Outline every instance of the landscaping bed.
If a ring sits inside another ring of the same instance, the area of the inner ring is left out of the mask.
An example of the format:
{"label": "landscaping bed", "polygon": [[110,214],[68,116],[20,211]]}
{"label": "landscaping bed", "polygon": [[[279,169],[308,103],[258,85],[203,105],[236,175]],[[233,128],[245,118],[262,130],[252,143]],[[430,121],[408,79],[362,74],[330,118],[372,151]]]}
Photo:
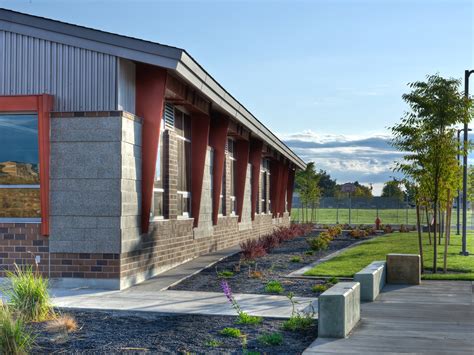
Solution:
{"label": "landscaping bed", "polygon": [[347,233],[343,233],[332,240],[326,250],[315,251],[309,256],[310,248],[306,239],[318,236],[319,232],[313,232],[308,235],[295,238],[284,242],[263,256],[250,261],[244,261],[241,252],[226,258],[214,265],[184,280],[170,289],[174,290],[207,291],[221,292],[221,279],[226,279],[232,288],[233,293],[268,294],[275,294],[279,292],[268,292],[267,283],[271,281],[276,281],[284,288],[278,293],[285,294],[292,292],[295,296],[308,297],[316,297],[324,290],[316,287],[313,291],[314,286],[325,283],[323,279],[319,280],[290,278],[285,277],[290,273],[316,261],[336,251],[347,247],[362,240],[370,239],[374,236],[369,236],[362,239],[353,238]]}
{"label": "landscaping bed", "polygon": [[[239,329],[246,339],[246,349],[249,353],[272,354],[300,354],[317,338],[317,327],[316,320],[309,328],[295,332],[282,330],[283,320],[275,319],[263,319],[260,324],[252,325],[246,325],[236,324],[236,317],[225,316],[193,315],[171,315],[137,312],[97,311],[93,310],[89,311],[68,310],[67,313],[74,317],[78,326],[77,330],[69,333],[55,329],[49,329],[48,322],[34,323],[31,326],[38,335],[35,346],[32,353],[138,353],[150,352],[157,353],[239,354],[243,353],[242,341],[243,337],[235,338],[225,336],[220,333],[224,328],[229,327]],[[278,345],[265,344],[265,335],[279,333],[281,335],[272,337],[282,343]]]}

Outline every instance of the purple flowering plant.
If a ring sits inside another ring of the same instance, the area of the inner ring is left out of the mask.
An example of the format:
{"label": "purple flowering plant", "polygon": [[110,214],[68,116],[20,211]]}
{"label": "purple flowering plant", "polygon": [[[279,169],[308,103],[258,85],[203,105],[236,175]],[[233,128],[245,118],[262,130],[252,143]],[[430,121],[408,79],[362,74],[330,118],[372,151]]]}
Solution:
{"label": "purple flowering plant", "polygon": [[232,293],[231,287],[226,280],[222,280],[221,285],[222,289],[226,297],[238,315],[237,324],[259,324],[262,322],[262,318],[257,316],[253,316],[249,315],[242,310],[239,305]]}
{"label": "purple flowering plant", "polygon": [[221,286],[225,295],[232,306],[236,311],[239,315],[243,312],[234,297],[230,286],[227,281],[223,280],[221,283]]}

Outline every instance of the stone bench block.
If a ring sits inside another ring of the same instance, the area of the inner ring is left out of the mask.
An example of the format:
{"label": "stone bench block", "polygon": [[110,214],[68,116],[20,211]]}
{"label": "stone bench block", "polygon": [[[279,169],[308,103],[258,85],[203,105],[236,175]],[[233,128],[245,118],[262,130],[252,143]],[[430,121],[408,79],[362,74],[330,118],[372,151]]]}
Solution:
{"label": "stone bench block", "polygon": [[374,261],[366,267],[354,275],[354,281],[359,282],[361,290],[361,301],[374,301],[381,291],[385,285],[386,279],[386,261]]}
{"label": "stone bench block", "polygon": [[421,268],[420,255],[412,254],[387,254],[387,283],[392,284],[408,284],[417,285],[421,283]]}
{"label": "stone bench block", "polygon": [[318,301],[318,337],[327,338],[343,338],[347,336],[360,319],[360,282],[340,282],[329,289],[319,296]]}

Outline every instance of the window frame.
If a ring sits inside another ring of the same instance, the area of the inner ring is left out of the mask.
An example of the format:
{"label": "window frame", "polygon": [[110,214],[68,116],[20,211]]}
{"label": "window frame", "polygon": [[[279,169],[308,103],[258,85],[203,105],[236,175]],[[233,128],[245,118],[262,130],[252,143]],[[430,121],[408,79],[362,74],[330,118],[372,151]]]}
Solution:
{"label": "window frame", "polygon": [[[237,208],[235,189],[236,179],[235,180],[236,170],[236,165],[237,159],[235,156],[235,140],[229,137],[227,139],[227,148],[228,156],[230,163],[230,180],[229,184],[230,190],[229,198],[230,202],[230,211],[229,216],[237,216],[236,212]],[[231,152],[230,145],[232,145],[232,150]]]}
{"label": "window frame", "polygon": [[[174,120],[174,124],[175,138],[184,141],[184,155],[186,155],[186,143],[189,143],[190,147],[190,151],[192,151],[192,142],[191,138],[188,138],[181,134],[181,130],[185,134],[186,132],[184,120],[187,119],[189,120],[189,131],[191,128],[191,117],[186,113],[180,110],[175,107],[174,110],[175,115]],[[192,195],[191,191],[192,175],[191,177],[192,170],[191,166],[185,166],[186,171],[186,175],[189,174],[188,191],[177,190],[177,203],[180,204],[181,203],[180,198],[188,200],[187,205],[188,203],[188,211],[186,212],[179,213],[180,207],[177,206],[177,219],[188,219],[192,218],[191,210],[192,202]],[[176,123],[178,119],[182,121],[182,129],[176,129]],[[191,164],[191,156],[190,160],[185,163]],[[179,118],[177,114],[176,116],[176,111],[180,113]],[[179,163],[178,161],[178,176],[179,174]],[[191,134],[190,130],[188,134]],[[187,170],[189,168],[189,173]],[[178,147],[179,150],[179,144]],[[179,157],[179,151],[178,154]]]}
{"label": "window frame", "polygon": [[49,236],[49,203],[50,147],[50,116],[53,106],[53,95],[43,94],[41,95],[22,95],[0,96],[0,114],[9,114],[32,113],[37,115],[38,125],[38,150],[39,172],[40,182],[39,186],[40,192],[40,218],[1,218],[0,222],[4,223],[8,222],[19,223],[41,223],[40,230],[42,236]]}
{"label": "window frame", "polygon": [[[162,221],[165,220],[164,197],[165,192],[163,179],[164,175],[164,149],[164,133],[166,129],[165,122],[164,118],[162,118],[159,135],[159,140],[157,150],[157,160],[155,166],[155,174],[153,183],[153,187],[152,202],[150,212],[150,222]],[[162,215],[155,215],[155,193],[159,191],[162,195],[162,202],[163,204]],[[156,166],[160,163],[160,180],[157,180],[156,171]],[[158,181],[161,181],[161,187],[155,187],[155,183]]]}

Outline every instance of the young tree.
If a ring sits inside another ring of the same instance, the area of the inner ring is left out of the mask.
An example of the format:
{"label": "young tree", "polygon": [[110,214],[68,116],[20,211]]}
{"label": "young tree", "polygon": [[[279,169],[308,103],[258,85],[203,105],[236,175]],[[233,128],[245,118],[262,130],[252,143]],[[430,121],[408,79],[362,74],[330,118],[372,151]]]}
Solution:
{"label": "young tree", "polygon": [[296,190],[299,194],[301,203],[304,208],[302,215],[303,222],[309,222],[308,213],[308,208],[312,206],[311,217],[311,222],[313,219],[313,214],[314,206],[318,204],[320,195],[320,191],[318,185],[318,177],[315,170],[314,162],[309,162],[306,166],[305,170],[298,171],[296,175],[296,185],[295,183]]}
{"label": "young tree", "polygon": [[[432,205],[434,223],[433,238],[433,273],[437,273],[437,263],[438,253],[436,240],[437,234],[438,212],[441,206],[445,206],[448,198],[448,191],[453,191],[458,188],[460,181],[460,171],[456,156],[460,152],[455,136],[455,124],[463,124],[470,121],[470,101],[465,99],[463,95],[459,90],[460,80],[446,79],[438,75],[430,75],[425,82],[416,82],[409,84],[411,92],[403,95],[403,100],[410,106],[410,111],[405,114],[400,123],[391,128],[393,135],[392,144],[399,150],[405,153],[403,161],[396,163],[396,169],[403,172],[409,179],[414,181],[423,193],[423,197]],[[468,153],[463,151],[462,155]]]}

